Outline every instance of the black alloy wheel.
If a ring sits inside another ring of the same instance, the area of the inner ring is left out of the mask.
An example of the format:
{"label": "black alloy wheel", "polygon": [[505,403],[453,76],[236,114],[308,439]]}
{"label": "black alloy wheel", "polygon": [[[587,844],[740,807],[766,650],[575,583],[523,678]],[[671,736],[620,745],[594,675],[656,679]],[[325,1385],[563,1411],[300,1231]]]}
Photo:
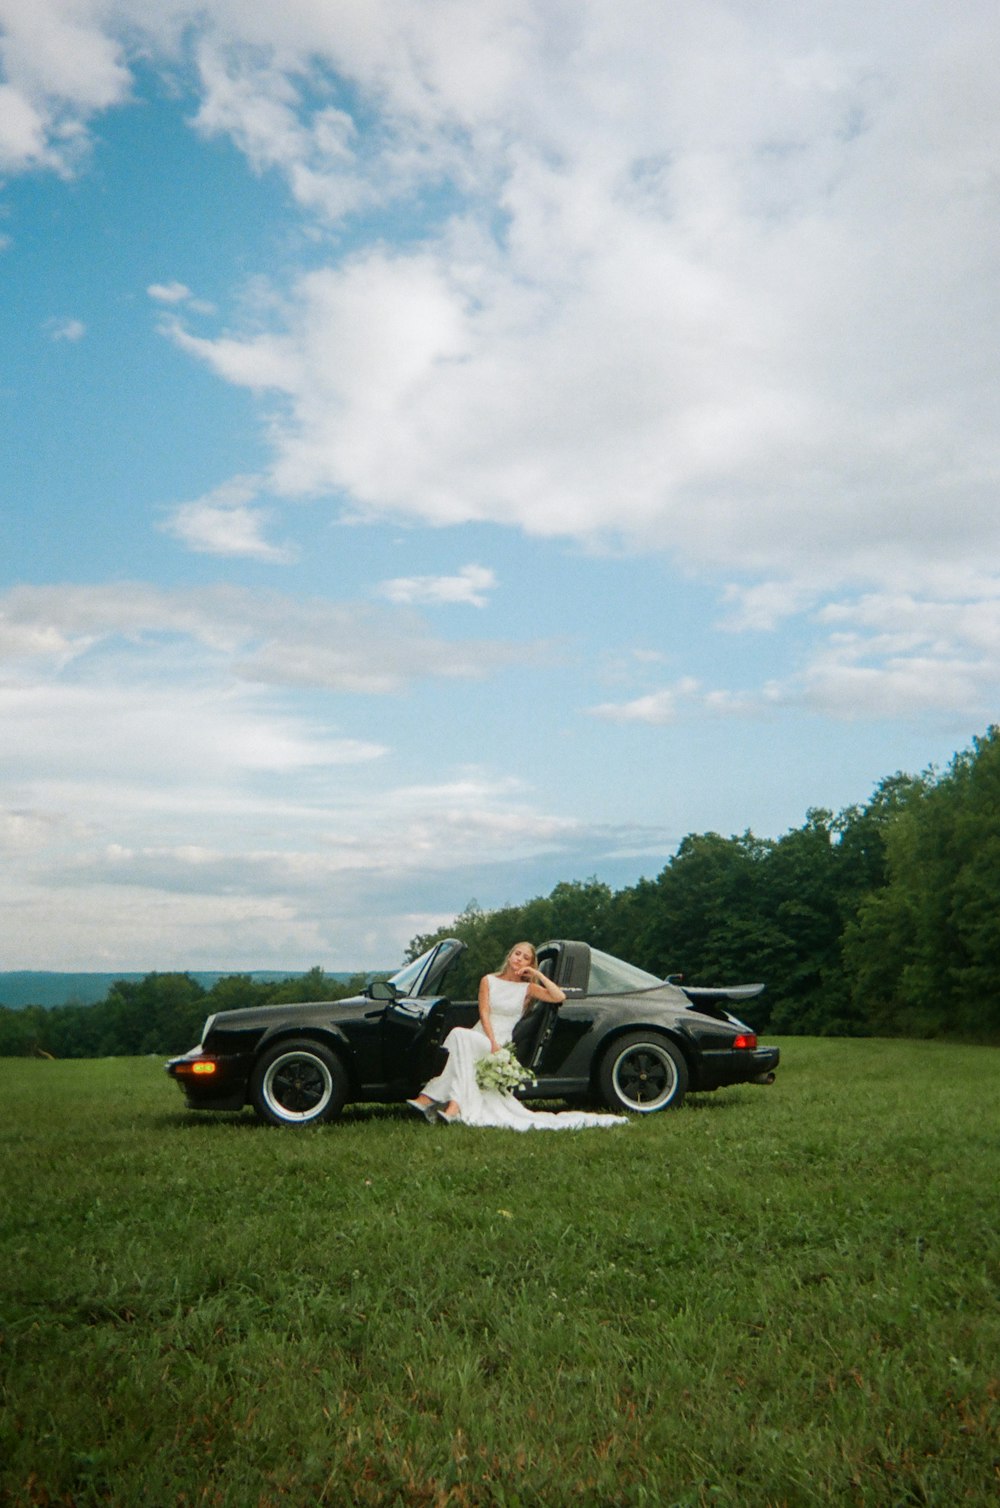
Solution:
{"label": "black alloy wheel", "polygon": [[612,1046],[601,1063],[599,1081],[602,1098],[613,1109],[646,1114],[677,1106],[683,1101],[689,1082],[687,1065],[680,1051],[665,1038],[653,1032],[636,1031],[619,1038]]}
{"label": "black alloy wheel", "polygon": [[323,1045],[312,1041],[282,1041],[264,1053],[255,1066],[250,1081],[250,1094],[254,1110],[261,1119],[275,1125],[306,1125],[327,1121],[339,1113],[346,1099],[347,1079],[343,1066],[333,1052]]}

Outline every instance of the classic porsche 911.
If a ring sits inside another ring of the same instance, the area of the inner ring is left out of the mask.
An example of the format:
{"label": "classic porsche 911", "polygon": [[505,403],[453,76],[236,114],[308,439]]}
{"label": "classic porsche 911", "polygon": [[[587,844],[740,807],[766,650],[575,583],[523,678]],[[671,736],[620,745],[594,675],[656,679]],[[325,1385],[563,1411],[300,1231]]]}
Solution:
{"label": "classic porsche 911", "polygon": [[[466,946],[454,938],[439,942],[388,979],[374,980],[361,996],[346,1000],[266,1006],[221,1012],[207,1018],[199,1046],[165,1064],[192,1109],[240,1110],[249,1103],[260,1118],[275,1125],[309,1125],[332,1119],[347,1102],[403,1102],[439,1071],[445,1057],[442,1043],[452,1027],[477,1021],[475,1001],[454,1002],[440,992],[445,975]],[[521,1098],[582,1100],[644,1115],[680,1105],[688,1091],[701,1092],[736,1084],[773,1082],[779,1049],[758,1045],[755,1033],[725,1008],[760,993],[762,984],[715,989],[688,988],[657,977],[579,941],[549,941],[538,950],[538,965],[567,995],[563,1003],[538,1002],[517,1029],[516,1052],[535,1080],[518,1092]]]}

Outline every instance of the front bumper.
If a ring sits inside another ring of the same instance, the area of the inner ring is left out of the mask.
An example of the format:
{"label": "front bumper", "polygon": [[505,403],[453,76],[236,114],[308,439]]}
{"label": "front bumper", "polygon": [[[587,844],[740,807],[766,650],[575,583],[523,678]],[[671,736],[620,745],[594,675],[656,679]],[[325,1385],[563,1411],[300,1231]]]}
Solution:
{"label": "front bumper", "polygon": [[197,1046],[184,1055],[169,1060],[165,1065],[165,1071],[178,1085],[185,1097],[189,1108],[204,1110],[240,1110],[247,1101],[247,1086],[250,1065],[247,1059],[207,1053]]}

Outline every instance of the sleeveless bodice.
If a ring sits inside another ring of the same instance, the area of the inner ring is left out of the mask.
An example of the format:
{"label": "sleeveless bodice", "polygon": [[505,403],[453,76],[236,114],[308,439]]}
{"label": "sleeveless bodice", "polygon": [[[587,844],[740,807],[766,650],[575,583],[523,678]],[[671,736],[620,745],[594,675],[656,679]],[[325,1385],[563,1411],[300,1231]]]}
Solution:
{"label": "sleeveless bodice", "polygon": [[527,992],[527,985],[522,981],[506,981],[494,975],[488,975],[490,1004],[494,1032],[498,1041],[502,1043],[510,1040],[511,1032],[514,1025],[521,1016]]}

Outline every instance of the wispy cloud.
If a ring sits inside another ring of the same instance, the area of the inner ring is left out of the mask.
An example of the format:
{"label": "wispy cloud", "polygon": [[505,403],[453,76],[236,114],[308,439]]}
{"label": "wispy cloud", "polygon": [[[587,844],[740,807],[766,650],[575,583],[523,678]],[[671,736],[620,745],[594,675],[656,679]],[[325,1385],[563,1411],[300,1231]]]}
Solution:
{"label": "wispy cloud", "polygon": [[[811,617],[821,633],[795,673],[754,686],[709,688],[690,677],[622,701],[601,703],[586,710],[606,722],[660,726],[703,718],[770,719],[778,710],[803,711],[837,722],[918,720],[927,716],[955,723],[991,721],[1000,695],[1000,583],[976,573],[965,588],[972,600],[946,601],[910,593],[869,594],[857,599],[843,598],[816,608]],[[768,610],[753,625],[770,627]],[[964,595],[958,580],[951,581],[957,597]],[[771,601],[770,592],[759,598],[761,607]]]}
{"label": "wispy cloud", "polygon": [[496,586],[496,575],[491,569],[469,564],[453,576],[423,576],[394,578],[381,583],[377,589],[378,594],[397,604],[404,605],[428,605],[461,604],[482,607],[486,606],[489,592]]}
{"label": "wispy cloud", "polygon": [[0,659],[11,667],[66,666],[82,657],[114,652],[123,641],[142,651],[151,667],[178,636],[195,649],[207,656],[206,664],[225,669],[239,680],[274,686],[307,686],[380,695],[399,690],[417,678],[480,679],[508,665],[529,663],[543,652],[543,646],[490,640],[448,640],[435,635],[415,612],[358,602],[330,602],[221,586],[184,590],[162,590],[145,583],[116,583],[99,587],[19,587],[0,595]]}
{"label": "wispy cloud", "polygon": [[292,547],[273,544],[266,539],[264,532],[271,520],[272,514],[265,507],[253,506],[261,485],[257,478],[235,478],[199,499],[176,506],[160,527],[192,551],[222,556],[245,557],[275,563],[288,563],[297,557]]}
{"label": "wispy cloud", "polygon": [[173,281],[166,283],[155,283],[148,286],[146,292],[154,302],[174,308],[182,307],[191,312],[209,314],[216,312],[214,304],[195,296],[187,285],[179,281]]}
{"label": "wispy cloud", "polygon": [[626,723],[642,723],[657,726],[673,723],[692,706],[700,690],[699,683],[692,678],[684,678],[673,686],[663,688],[623,702],[610,702],[599,704],[588,709],[590,715],[609,722]]}
{"label": "wispy cloud", "polygon": [[46,332],[51,340],[57,342],[65,342],[74,344],[83,339],[87,332],[86,324],[78,318],[70,317],[68,318],[53,318],[47,321],[45,325]]}
{"label": "wispy cloud", "polygon": [[158,302],[170,305],[175,305],[187,302],[191,297],[191,290],[184,284],[177,281],[164,284],[155,283],[148,286],[147,291],[148,296]]}

